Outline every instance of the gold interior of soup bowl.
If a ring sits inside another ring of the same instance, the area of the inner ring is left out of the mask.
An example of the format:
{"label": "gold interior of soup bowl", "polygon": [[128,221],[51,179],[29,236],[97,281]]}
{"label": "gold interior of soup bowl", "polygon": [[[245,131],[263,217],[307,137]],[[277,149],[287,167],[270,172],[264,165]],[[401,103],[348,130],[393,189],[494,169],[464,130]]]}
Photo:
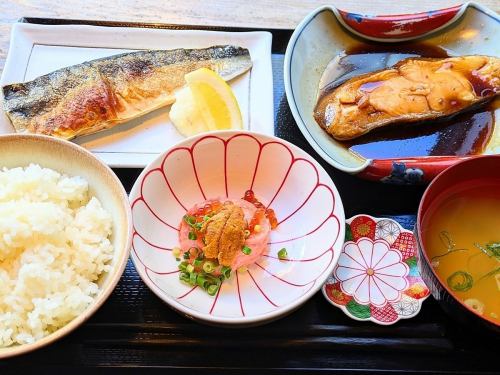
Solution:
{"label": "gold interior of soup bowl", "polygon": [[87,150],[70,142],[45,136],[16,134],[16,135],[0,135],[0,168],[24,167],[32,163],[72,176],[80,176],[87,180],[89,185],[89,193],[99,199],[104,209],[111,214],[113,225],[113,231],[110,239],[113,245],[114,253],[111,264],[111,270],[103,275],[98,281],[100,292],[95,298],[93,303],[79,316],[60,329],[34,343],[0,348],[0,359],[17,355],[40,348],[57,340],[76,328],[92,315],[104,302],[111,293],[119,280],[124,270],[128,259],[131,242],[132,224],[130,208],[127,195],[120,181],[112,170]]}
{"label": "gold interior of soup bowl", "polygon": [[[424,194],[419,207],[416,230],[420,255],[420,266],[424,280],[429,286],[434,297],[443,304],[445,309],[462,321],[461,306],[480,321],[485,321],[487,327],[497,331],[500,327],[495,296],[487,304],[493,303],[495,317],[486,314],[486,301],[479,300],[481,294],[484,299],[484,283],[481,291],[475,295],[468,293],[483,277],[494,277],[498,272],[495,253],[487,249],[488,244],[496,246],[500,233],[497,229],[497,215],[491,216],[498,202],[500,187],[500,155],[491,155],[472,158],[454,165],[443,172],[431,183]],[[464,299],[475,299],[485,307],[485,313],[480,313],[473,304],[467,304]],[[437,267],[443,266],[444,262],[448,262],[446,275],[438,271]],[[470,259],[476,256],[475,268],[469,264]],[[453,291],[450,282],[458,286]],[[464,261],[463,256],[469,258]],[[488,217],[496,219],[491,221]]]}

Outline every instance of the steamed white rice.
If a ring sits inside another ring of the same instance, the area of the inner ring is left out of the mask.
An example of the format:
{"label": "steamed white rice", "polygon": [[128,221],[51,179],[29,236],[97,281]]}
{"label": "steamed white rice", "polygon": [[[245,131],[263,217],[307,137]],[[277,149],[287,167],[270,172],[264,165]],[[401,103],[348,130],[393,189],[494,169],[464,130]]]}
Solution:
{"label": "steamed white rice", "polygon": [[114,248],[109,239],[112,232],[112,221],[110,215],[103,209],[99,200],[89,195],[87,180],[77,176],[71,177],[33,164],[25,168],[4,169],[0,171],[0,347],[34,342],[60,328],[82,313],[92,302],[99,291],[97,281],[102,273],[109,271]]}

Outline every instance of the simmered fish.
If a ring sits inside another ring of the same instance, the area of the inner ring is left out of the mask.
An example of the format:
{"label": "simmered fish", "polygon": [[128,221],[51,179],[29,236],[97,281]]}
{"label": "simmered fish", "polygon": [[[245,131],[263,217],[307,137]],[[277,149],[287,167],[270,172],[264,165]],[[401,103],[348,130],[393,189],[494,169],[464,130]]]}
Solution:
{"label": "simmered fish", "polygon": [[249,70],[252,64],[248,49],[228,45],[199,49],[151,50],[128,53],[107,57],[60,69],[28,82],[3,86],[4,108],[16,131],[49,135],[67,139],[100,131],[132,119],[171,103],[175,100],[175,92],[185,85],[184,75],[199,68],[207,68],[214,71],[225,79],[229,80]]}
{"label": "simmered fish", "polygon": [[482,102],[490,100],[500,93],[500,59],[495,57],[481,56],[463,56],[459,57],[434,59],[430,58],[409,58],[402,60],[391,68],[358,76],[350,79],[331,91],[319,97],[314,113],[315,121],[337,140],[349,140],[360,136],[376,128],[396,123],[421,121],[435,119],[456,114]]}

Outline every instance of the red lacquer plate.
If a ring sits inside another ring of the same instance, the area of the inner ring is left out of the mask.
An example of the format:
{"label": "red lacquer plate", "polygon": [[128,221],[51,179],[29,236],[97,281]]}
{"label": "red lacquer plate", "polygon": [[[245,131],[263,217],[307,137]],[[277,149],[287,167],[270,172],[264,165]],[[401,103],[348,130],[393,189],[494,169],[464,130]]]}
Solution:
{"label": "red lacquer plate", "polygon": [[366,215],[358,215],[346,220],[345,242],[338,261],[331,275],[323,287],[323,293],[326,299],[354,320],[369,321],[382,325],[391,325],[402,319],[412,318],[419,313],[422,303],[430,294],[429,290],[421,278],[417,265],[417,246],[413,232],[404,229],[394,220],[387,218],[376,218]]}
{"label": "red lacquer plate", "polygon": [[[192,137],[168,150],[146,168],[136,182],[130,194],[134,231],[131,257],[140,276],[152,291],[173,308],[189,317],[211,324],[226,325],[252,325],[266,323],[294,310],[319,290],[337,262],[344,237],[344,211],[337,189],[326,171],[309,155],[292,144],[275,137],[241,131],[224,131]],[[180,282],[177,262],[170,250],[178,245],[179,226],[187,210],[200,202],[210,199],[242,198],[247,190],[253,190],[257,198],[268,208],[274,209],[279,226],[271,232],[268,252],[245,270],[234,270],[230,279],[225,281],[216,296],[209,296],[204,290]],[[283,248],[287,248],[288,258],[281,261],[277,254]]]}
{"label": "red lacquer plate", "polygon": [[[291,38],[285,55],[284,78],[287,99],[296,122],[307,140],[323,159],[338,169],[367,179],[398,184],[427,183],[443,170],[459,161],[471,157],[443,156],[435,156],[400,158],[365,158],[349,150],[331,137],[318,126],[313,117],[313,111],[316,101],[320,79],[328,63],[336,56],[360,42],[380,42],[387,43],[419,41],[432,46],[438,46],[448,51],[453,55],[480,55],[500,56],[498,34],[500,23],[500,15],[480,5],[471,2],[449,8],[414,14],[378,16],[363,15],[346,12],[330,6],[321,7],[309,14],[297,27]],[[500,131],[495,127],[483,154],[500,154]],[[500,110],[496,109],[496,119],[500,114]]]}

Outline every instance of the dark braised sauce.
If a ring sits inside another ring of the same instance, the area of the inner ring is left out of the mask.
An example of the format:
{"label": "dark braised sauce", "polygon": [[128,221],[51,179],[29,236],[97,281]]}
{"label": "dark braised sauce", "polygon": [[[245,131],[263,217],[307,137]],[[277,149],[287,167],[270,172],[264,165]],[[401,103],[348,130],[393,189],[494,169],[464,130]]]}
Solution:
{"label": "dark braised sauce", "polygon": [[[469,111],[443,120],[437,120],[415,123],[397,124],[377,129],[361,137],[342,143],[350,150],[366,158],[386,158],[452,155],[462,156],[464,155],[479,154],[483,152],[492,134],[495,120],[495,110],[498,105],[499,99],[494,102],[473,108]],[[439,47],[425,44],[397,44],[391,45],[383,44],[359,44],[345,51],[345,56],[332,60],[323,74],[320,84],[320,96],[325,95],[347,80],[358,75],[387,68],[408,57],[419,57],[442,58],[449,57],[447,51]],[[471,75],[469,79],[477,95],[484,96],[490,88],[485,86],[481,80]],[[370,87],[363,87],[367,91],[374,90],[377,82],[373,82]]]}

